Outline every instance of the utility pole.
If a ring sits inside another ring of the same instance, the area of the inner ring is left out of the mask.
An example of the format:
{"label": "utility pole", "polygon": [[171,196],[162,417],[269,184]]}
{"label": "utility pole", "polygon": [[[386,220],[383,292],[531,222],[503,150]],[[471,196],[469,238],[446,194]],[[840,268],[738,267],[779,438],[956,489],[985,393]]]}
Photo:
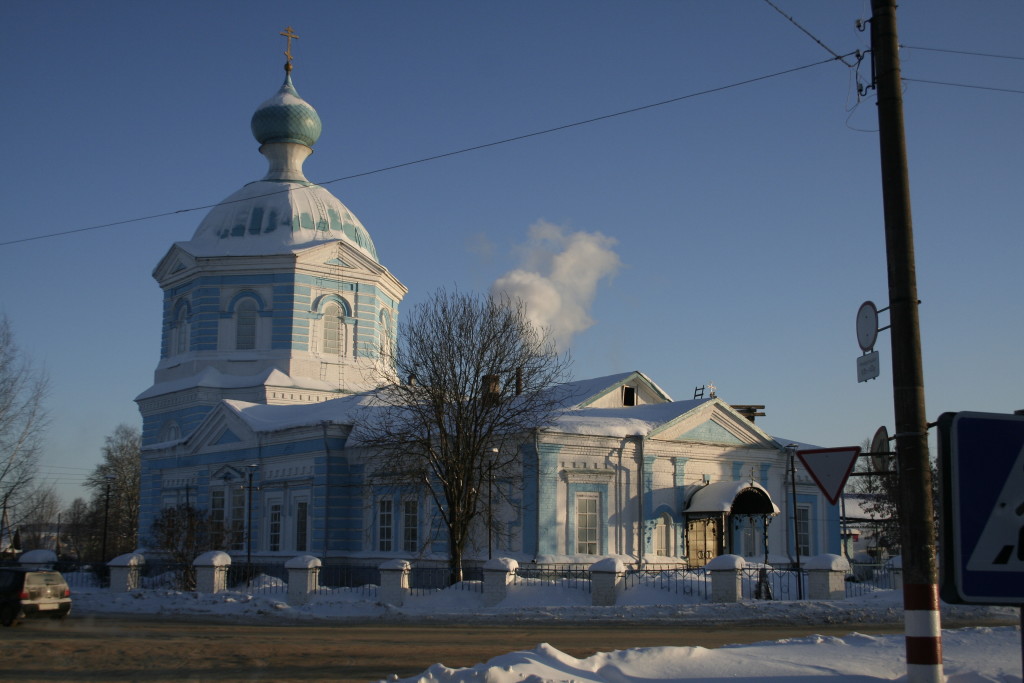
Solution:
{"label": "utility pole", "polygon": [[905,644],[908,678],[911,683],[942,682],[943,676],[934,520],[924,395],[915,264],[907,166],[895,0],[872,0],[871,46],[875,69],[890,309],[894,409],[900,478],[901,539],[904,576]]}

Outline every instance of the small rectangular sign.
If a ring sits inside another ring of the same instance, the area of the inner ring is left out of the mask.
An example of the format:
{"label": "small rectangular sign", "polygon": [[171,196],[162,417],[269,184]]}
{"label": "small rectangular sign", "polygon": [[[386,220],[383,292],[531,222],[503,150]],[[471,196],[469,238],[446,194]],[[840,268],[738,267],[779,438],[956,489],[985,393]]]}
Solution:
{"label": "small rectangular sign", "polygon": [[879,375],[879,355],[877,351],[873,351],[857,358],[857,382],[864,382],[872,379],[876,379]]}

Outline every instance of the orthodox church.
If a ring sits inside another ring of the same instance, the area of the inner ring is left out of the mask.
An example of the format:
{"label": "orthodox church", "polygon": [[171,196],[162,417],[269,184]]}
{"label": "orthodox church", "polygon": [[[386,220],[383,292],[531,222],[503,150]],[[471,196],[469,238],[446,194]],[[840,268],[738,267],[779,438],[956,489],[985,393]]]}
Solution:
{"label": "orthodox church", "polygon": [[[143,420],[140,538],[144,546],[153,521],[164,507],[185,503],[207,511],[213,524],[224,531],[221,549],[265,562],[310,553],[329,563],[366,562],[399,558],[429,562],[448,556],[432,502],[427,497],[372,488],[367,475],[373,456],[349,440],[358,414],[372,405],[374,368],[382,350],[395,343],[400,303],[408,290],[381,262],[369,233],[342,201],[305,178],[302,166],[322,132],[319,116],[293,87],[290,54],[283,85],[252,115],[251,130],[269,167],[264,177],[241,188],[210,211],[188,241],[174,243],[152,273],[163,292],[162,342],[153,385],[136,398]],[[489,513],[498,535],[481,526],[466,558],[511,557],[526,561],[618,555],[638,561],[682,562],[699,567],[718,554],[737,553],[758,562],[789,563],[795,557],[840,550],[839,516],[794,459],[788,440],[776,440],[756,426],[752,409],[731,406],[714,395],[676,402],[642,372],[627,372],[568,384],[573,400],[550,425],[538,426],[520,448],[522,478],[499,497],[506,502]]]}

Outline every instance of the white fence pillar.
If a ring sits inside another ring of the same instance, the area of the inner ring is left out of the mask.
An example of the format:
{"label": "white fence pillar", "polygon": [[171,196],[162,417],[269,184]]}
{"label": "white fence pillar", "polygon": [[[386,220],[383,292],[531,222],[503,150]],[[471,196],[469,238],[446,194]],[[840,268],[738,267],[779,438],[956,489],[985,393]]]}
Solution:
{"label": "white fence pillar", "polygon": [[613,606],[617,604],[618,598],[624,589],[625,575],[625,569],[623,563],[617,558],[610,557],[599,560],[590,567],[591,579],[591,598],[593,606]]}
{"label": "white fence pillar", "polygon": [[849,562],[843,557],[833,554],[822,554],[809,559],[804,566],[808,573],[808,599],[815,600],[841,600],[846,598],[846,584],[845,579],[850,570]]}
{"label": "white fence pillar", "polygon": [[299,605],[306,603],[310,595],[318,589],[318,577],[322,562],[319,558],[309,555],[303,555],[288,560],[285,564],[288,577],[288,595],[290,604]]}
{"label": "white fence pillar", "polygon": [[110,579],[110,591],[115,592],[129,592],[138,588],[141,568],[145,563],[144,555],[137,553],[127,553],[114,558],[108,564]]}
{"label": "white fence pillar", "polygon": [[740,602],[742,598],[742,571],[746,564],[744,559],[737,555],[727,554],[717,556],[705,565],[705,569],[711,573],[712,585],[712,594],[711,601],[717,603],[731,603]]}
{"label": "white fence pillar", "polygon": [[214,594],[227,590],[227,575],[232,561],[230,555],[221,551],[210,551],[199,556],[192,562],[196,572],[196,592]]}
{"label": "white fence pillar", "polygon": [[409,593],[409,575],[411,568],[410,562],[403,560],[391,560],[380,565],[381,583],[378,596],[380,602],[396,606],[402,606]]}
{"label": "white fence pillar", "polygon": [[489,607],[497,605],[504,600],[507,595],[509,584],[512,580],[518,567],[518,562],[510,558],[496,558],[487,561],[483,567],[483,605]]}

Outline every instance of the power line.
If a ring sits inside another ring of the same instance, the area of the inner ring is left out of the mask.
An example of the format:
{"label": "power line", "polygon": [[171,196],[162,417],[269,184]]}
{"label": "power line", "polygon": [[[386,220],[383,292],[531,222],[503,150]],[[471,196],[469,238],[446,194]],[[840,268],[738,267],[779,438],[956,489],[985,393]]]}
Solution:
{"label": "power line", "polygon": [[948,82],[932,80],[902,77],[902,81],[907,82],[913,82],[967,88],[1000,92],[1004,92],[1020,94],[1024,94],[1024,90],[1020,90],[1007,88],[1000,88],[988,86],[983,86],[968,84]]}
{"label": "power line", "polygon": [[1024,61],[1024,57],[967,51],[943,49],[918,46],[900,45],[900,49],[906,49],[928,51],[953,54],[994,58]]}
{"label": "power line", "polygon": [[[333,179],[315,184],[322,186],[386,172],[450,157],[566,130],[679,102],[685,100],[716,93],[804,70],[838,60],[845,64],[844,58],[856,53],[851,53],[760,76],[676,97],[546,129],[452,151]],[[32,241],[64,236],[208,209],[218,206],[286,193],[305,188],[300,187],[275,191],[260,195],[253,195],[240,199],[153,214],[100,224],[0,242],[0,247]]]}
{"label": "power line", "polygon": [[770,0],[763,1],[788,20],[801,31],[808,36],[829,53],[837,60],[841,61],[845,65],[852,68],[855,64],[850,64],[845,61],[844,57],[848,56],[854,52],[841,56],[830,48],[826,44],[797,22],[794,18],[783,11]]}

